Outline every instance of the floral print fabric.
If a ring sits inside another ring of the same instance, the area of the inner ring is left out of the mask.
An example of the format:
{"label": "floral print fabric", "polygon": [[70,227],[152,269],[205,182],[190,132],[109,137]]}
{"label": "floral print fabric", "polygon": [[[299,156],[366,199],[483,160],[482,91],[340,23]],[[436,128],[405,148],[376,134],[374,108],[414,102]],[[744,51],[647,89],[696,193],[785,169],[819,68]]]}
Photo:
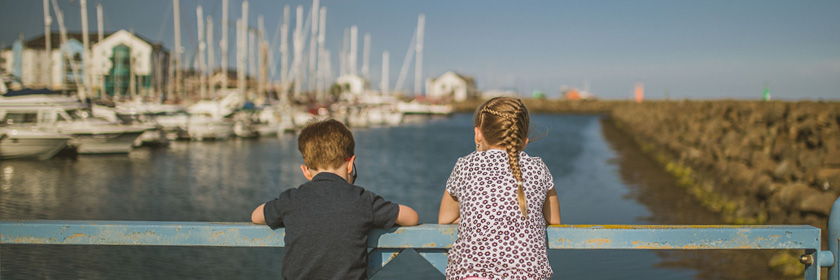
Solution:
{"label": "floral print fabric", "polygon": [[458,237],[449,253],[448,265],[445,273],[447,279],[461,279],[472,276],[493,279],[549,279],[553,273],[547,258],[545,232],[546,222],[542,211],[547,192],[554,187],[553,180],[547,167],[539,157],[530,157],[524,152],[520,152],[520,165],[524,182],[523,187],[527,202],[528,216],[523,218],[518,205],[516,181],[511,172],[507,152],[501,150],[475,151],[467,156],[459,158],[446,184],[446,190],[459,201],[460,219],[458,226]]}

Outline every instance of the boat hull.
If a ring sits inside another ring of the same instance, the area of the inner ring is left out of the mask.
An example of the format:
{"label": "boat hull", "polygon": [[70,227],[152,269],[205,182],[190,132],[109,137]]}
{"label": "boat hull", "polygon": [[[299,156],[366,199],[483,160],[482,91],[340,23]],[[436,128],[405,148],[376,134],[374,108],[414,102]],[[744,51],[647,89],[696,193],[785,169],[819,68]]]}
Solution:
{"label": "boat hull", "polygon": [[211,140],[224,140],[229,138],[234,134],[232,122],[220,121],[197,121],[191,120],[188,126],[188,132],[191,139],[196,141]]}
{"label": "boat hull", "polygon": [[146,131],[144,130],[134,130],[132,131],[115,132],[105,133],[75,132],[71,133],[73,138],[69,142],[76,147],[79,154],[128,154],[132,149],[136,139]]}
{"label": "boat hull", "polygon": [[70,137],[63,135],[54,133],[12,130],[0,132],[0,159],[12,159],[33,158],[43,160],[51,158],[65,148]]}

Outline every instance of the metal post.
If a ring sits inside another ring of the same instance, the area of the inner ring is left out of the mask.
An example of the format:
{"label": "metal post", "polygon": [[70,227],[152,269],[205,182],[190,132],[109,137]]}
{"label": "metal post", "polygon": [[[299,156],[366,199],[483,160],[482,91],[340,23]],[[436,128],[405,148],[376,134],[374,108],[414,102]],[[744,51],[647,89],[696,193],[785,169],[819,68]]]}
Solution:
{"label": "metal post", "polygon": [[828,280],[840,280],[840,246],[838,246],[838,241],[840,241],[840,197],[834,203],[829,217],[828,228],[828,249],[833,255],[833,265],[828,270]]}

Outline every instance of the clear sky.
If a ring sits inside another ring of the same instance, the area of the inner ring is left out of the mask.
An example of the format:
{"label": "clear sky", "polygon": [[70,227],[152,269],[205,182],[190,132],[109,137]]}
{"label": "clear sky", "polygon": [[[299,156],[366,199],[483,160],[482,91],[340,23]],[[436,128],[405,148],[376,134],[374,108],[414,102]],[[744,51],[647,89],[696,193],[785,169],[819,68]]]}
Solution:
{"label": "clear sky", "polygon": [[[631,98],[636,82],[644,82],[647,98],[707,99],[713,98],[758,99],[767,85],[775,99],[840,99],[840,0],[767,0],[733,1],[729,0],[677,1],[670,0],[480,1],[437,0],[401,1],[322,0],[321,5],[327,7],[326,43],[332,54],[332,69],[339,70],[338,56],[345,28],[357,24],[359,31],[359,68],[362,60],[362,35],[371,32],[371,83],[375,88],[380,82],[382,51],[390,51],[390,86],[394,87],[420,13],[426,14],[423,78],[437,76],[451,70],[474,77],[479,89],[514,89],[526,95],[537,89],[556,97],[562,85],[582,88],[587,82],[591,92],[602,98]],[[103,3],[106,31],[129,29],[151,40],[161,42],[170,50],[174,46],[172,1],[88,0],[89,25],[94,33],[96,25],[95,3]],[[43,34],[43,9],[41,0],[0,0],[0,46],[7,47],[22,33],[26,39]],[[195,7],[202,4],[205,16],[213,15],[216,41],[220,40],[221,0],[181,0],[182,42],[188,54],[194,52],[196,23]],[[293,26],[296,6],[302,4],[307,14],[312,1],[269,1],[251,0],[249,11],[249,24],[256,28],[258,14],[264,15],[268,35],[273,39],[285,5],[290,5]],[[57,0],[65,15],[66,24],[71,31],[81,30],[78,0]],[[230,0],[231,22],[241,15],[241,0]],[[412,63],[405,88],[413,89],[414,67]],[[231,66],[233,62],[235,31],[230,29]],[[52,30],[59,31],[54,22]]]}

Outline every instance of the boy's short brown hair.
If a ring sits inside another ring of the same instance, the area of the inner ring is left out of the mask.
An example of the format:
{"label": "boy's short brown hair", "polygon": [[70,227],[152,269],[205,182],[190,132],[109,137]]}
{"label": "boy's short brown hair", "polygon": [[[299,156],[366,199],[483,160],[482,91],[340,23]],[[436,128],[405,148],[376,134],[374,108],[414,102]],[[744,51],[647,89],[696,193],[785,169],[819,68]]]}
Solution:
{"label": "boy's short brown hair", "polygon": [[338,121],[333,119],[327,119],[327,120],[315,122],[308,125],[303,129],[298,137],[298,147],[304,160],[304,163],[308,168],[318,170],[337,168],[341,166],[341,164],[354,155],[355,144],[352,133],[345,125]]}

